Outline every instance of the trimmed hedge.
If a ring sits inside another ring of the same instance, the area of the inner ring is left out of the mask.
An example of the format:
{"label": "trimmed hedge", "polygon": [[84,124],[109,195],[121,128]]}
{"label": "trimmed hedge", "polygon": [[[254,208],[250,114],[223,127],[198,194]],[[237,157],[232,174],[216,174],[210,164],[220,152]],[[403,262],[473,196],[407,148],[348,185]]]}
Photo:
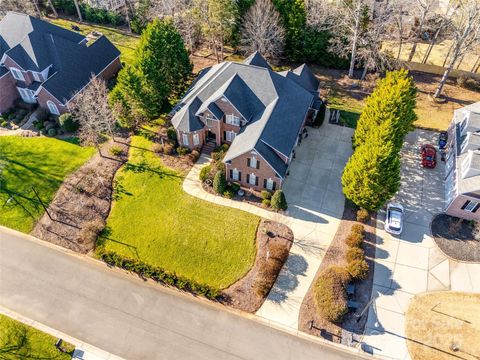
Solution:
{"label": "trimmed hedge", "polygon": [[352,247],[361,247],[363,243],[364,237],[364,235],[360,233],[355,232],[351,232],[345,240],[347,246]]}
{"label": "trimmed hedge", "polygon": [[369,266],[365,259],[362,260],[358,259],[352,261],[348,263],[346,268],[348,272],[352,277],[353,279],[358,280],[363,280],[367,278],[368,276]]}
{"label": "trimmed hedge", "polygon": [[340,322],[348,311],[346,288],[350,280],[350,275],[344,268],[336,266],[331,266],[322,272],[316,282],[314,288],[314,299],[317,307],[322,317],[331,322]]}
{"label": "trimmed hedge", "polygon": [[358,247],[352,247],[347,250],[346,257],[347,262],[349,263],[355,260],[363,260],[365,259],[365,255],[364,250]]}
{"label": "trimmed hedge", "polygon": [[364,235],[365,230],[364,225],[358,224],[354,224],[351,228],[351,233],[358,233]]}
{"label": "trimmed hedge", "polygon": [[204,284],[201,284],[181,276],[167,272],[165,269],[147,264],[140,260],[124,257],[112,251],[101,253],[101,259],[109,265],[121,268],[125,270],[133,272],[144,278],[149,278],[162,284],[176,287],[181,290],[189,292],[197,295],[201,295],[209,299],[216,300],[220,295],[220,290]]}

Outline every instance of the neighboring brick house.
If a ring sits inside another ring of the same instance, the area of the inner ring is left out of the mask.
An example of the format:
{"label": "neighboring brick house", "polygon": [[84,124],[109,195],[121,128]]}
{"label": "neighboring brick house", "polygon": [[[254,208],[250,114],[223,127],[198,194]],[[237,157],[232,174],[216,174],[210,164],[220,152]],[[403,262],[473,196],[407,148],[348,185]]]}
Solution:
{"label": "neighboring brick house", "polygon": [[446,162],[446,213],[450,215],[471,220],[475,220],[480,221],[480,102],[455,110],[453,119],[448,131],[449,135],[449,141],[447,146],[448,152]]}
{"label": "neighboring brick house", "polygon": [[113,76],[121,67],[119,51],[104,35],[90,44],[84,36],[30,16],[10,11],[0,22],[0,114],[9,110],[15,101],[20,98],[27,103],[37,103],[42,107],[48,109],[53,115],[58,115],[68,110],[69,104],[73,97],[89,83],[92,76],[99,76],[107,80]]}
{"label": "neighboring brick house", "polygon": [[179,104],[172,110],[172,123],[177,132],[179,143],[191,149],[199,149],[206,143],[220,144],[225,143],[231,145],[224,159],[227,180],[238,182],[243,186],[259,191],[263,189],[274,190],[280,188],[288,172],[289,166],[294,156],[294,149],[301,140],[306,123],[314,118],[321,105],[319,97],[319,82],[307,66],[303,65],[292,71],[274,72],[263,57],[257,51],[242,63],[224,62],[202,71]]}

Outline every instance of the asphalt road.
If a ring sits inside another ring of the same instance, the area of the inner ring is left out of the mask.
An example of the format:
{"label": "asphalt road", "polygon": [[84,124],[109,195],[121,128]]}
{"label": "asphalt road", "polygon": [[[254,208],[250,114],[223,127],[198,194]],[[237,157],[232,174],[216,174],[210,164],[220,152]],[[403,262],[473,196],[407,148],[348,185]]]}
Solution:
{"label": "asphalt road", "polygon": [[0,229],[0,305],[112,353],[131,360],[152,359],[324,359],[330,360],[359,358],[356,354],[342,352],[333,347],[327,346],[278,330],[216,305],[201,301],[154,284],[148,285],[135,277],[108,268],[102,264],[26,239],[21,235]]}

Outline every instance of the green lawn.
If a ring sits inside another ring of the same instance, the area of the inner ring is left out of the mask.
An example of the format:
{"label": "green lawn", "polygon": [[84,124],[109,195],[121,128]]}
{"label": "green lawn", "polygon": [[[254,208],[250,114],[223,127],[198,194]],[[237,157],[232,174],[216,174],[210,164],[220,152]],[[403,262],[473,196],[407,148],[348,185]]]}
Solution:
{"label": "green lawn", "polygon": [[[55,346],[56,338],[29,326],[0,314],[0,359],[5,360],[34,359],[64,360],[71,359],[71,355],[59,351]],[[74,346],[63,342],[62,347],[68,351],[73,353]]]}
{"label": "green lawn", "polygon": [[328,100],[329,101],[328,105],[330,108],[340,110],[340,123],[345,126],[352,128],[356,128],[356,125],[362,111],[363,107],[363,102],[358,100],[341,95],[332,91],[332,93]]}
{"label": "green lawn", "polygon": [[0,137],[0,166],[1,170],[0,183],[0,224],[24,232],[31,231],[35,222],[44,212],[39,203],[36,199],[32,190],[32,185],[36,189],[45,203],[50,202],[66,176],[82,165],[94,152],[94,148],[84,148],[65,141],[43,137],[29,138],[9,136]]}
{"label": "green lawn", "polygon": [[200,200],[185,193],[182,188],[183,177],[173,170],[163,166],[160,159],[151,151],[152,143],[142,136],[133,136],[128,164],[118,172],[116,178],[116,197],[107,224],[107,236],[99,241],[99,248],[105,247],[106,251],[114,251],[125,256],[137,258],[156,266],[198,282],[221,289],[227,287],[243,276],[253,264],[256,252],[255,238],[259,217],[238,210],[220,206]]}
{"label": "green lawn", "polygon": [[86,35],[93,31],[101,32],[103,34],[121,51],[121,60],[126,63],[131,63],[134,58],[134,52],[139,40],[138,36],[129,34],[121,30],[103,25],[81,23],[64,19],[49,19],[50,22],[56,25],[72,30],[71,26],[74,25],[79,26],[81,34]]}

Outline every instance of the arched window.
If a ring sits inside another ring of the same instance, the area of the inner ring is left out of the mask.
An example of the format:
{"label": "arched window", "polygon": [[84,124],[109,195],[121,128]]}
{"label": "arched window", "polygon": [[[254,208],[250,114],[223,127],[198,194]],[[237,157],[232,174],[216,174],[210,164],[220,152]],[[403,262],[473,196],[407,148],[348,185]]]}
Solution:
{"label": "arched window", "polygon": [[56,104],[53,102],[49,100],[47,101],[47,105],[51,114],[55,115],[59,115],[60,113]]}

